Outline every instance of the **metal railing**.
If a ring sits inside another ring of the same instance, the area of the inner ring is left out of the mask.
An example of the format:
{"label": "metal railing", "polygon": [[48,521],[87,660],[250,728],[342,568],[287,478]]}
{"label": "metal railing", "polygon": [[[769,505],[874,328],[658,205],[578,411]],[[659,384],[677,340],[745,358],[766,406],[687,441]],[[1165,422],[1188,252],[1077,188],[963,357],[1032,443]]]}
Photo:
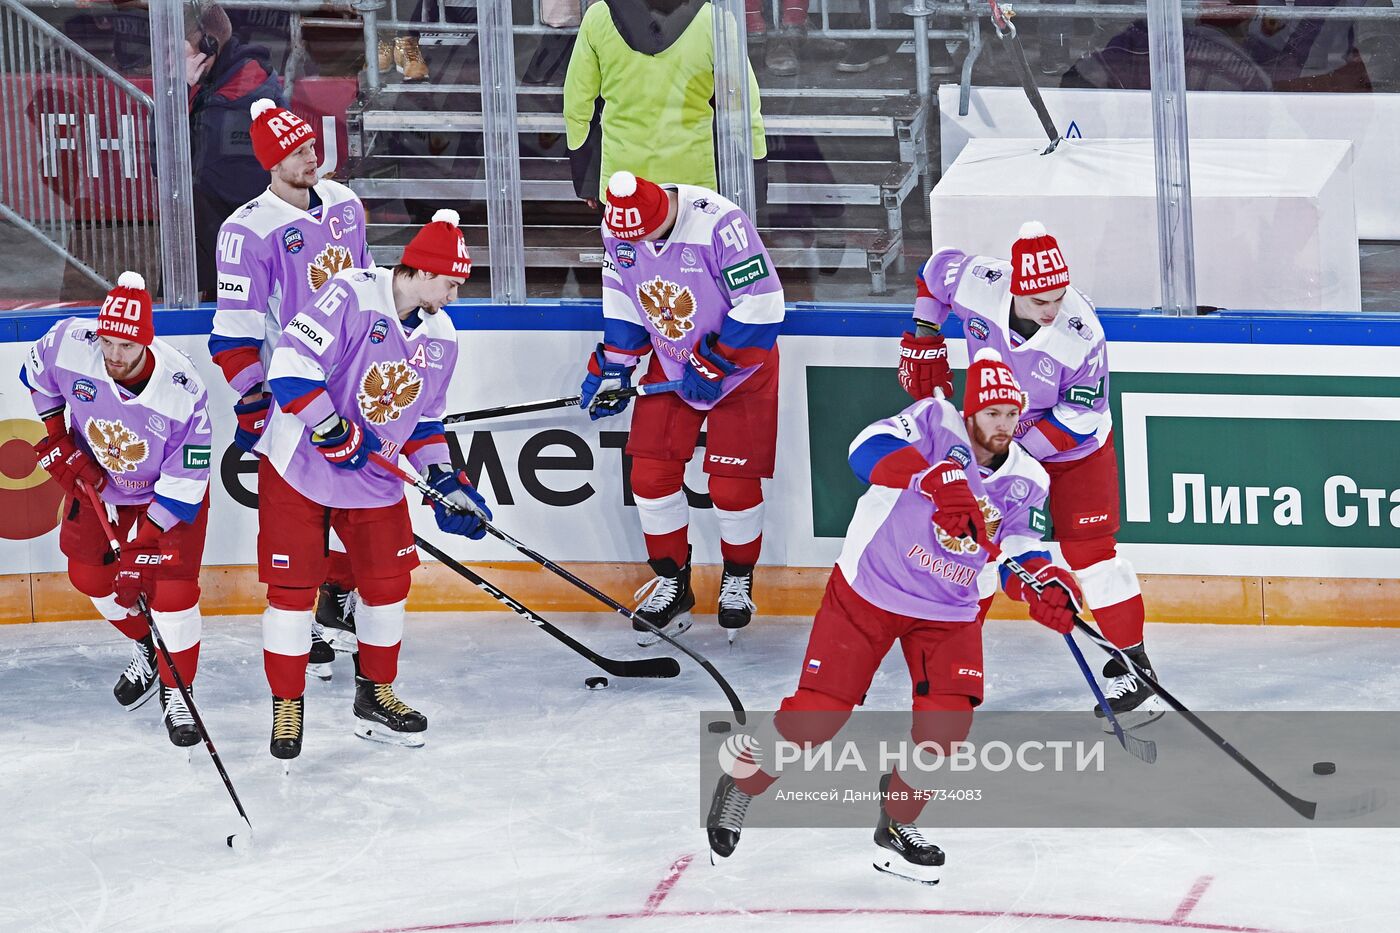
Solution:
{"label": "metal railing", "polygon": [[32,235],[99,286],[109,289],[123,270],[139,271],[154,285],[161,272],[161,252],[156,220],[156,190],[152,152],[153,98],[15,0],[0,0],[0,123],[6,143],[0,147],[0,216]]}

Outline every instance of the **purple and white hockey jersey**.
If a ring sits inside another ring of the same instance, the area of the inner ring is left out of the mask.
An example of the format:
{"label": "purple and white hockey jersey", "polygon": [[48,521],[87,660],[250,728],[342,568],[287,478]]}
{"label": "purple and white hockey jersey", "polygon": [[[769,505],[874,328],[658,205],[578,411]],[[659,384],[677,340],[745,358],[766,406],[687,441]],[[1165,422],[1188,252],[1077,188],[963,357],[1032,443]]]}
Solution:
{"label": "purple and white hockey jersey", "polygon": [[[662,185],[678,194],[678,212],[673,228],[664,241],[626,241],[609,236],[604,226],[603,290],[604,344],[610,361],[632,365],[651,348],[656,354],[646,381],[672,381],[682,378],[692,348],[707,334],[718,334],[719,353],[743,368],[723,381],[723,398],[753,374],[774,348],[785,311],[783,290],[771,260],[752,222],[734,203],[707,189],[686,185]],[[712,404],[689,402],[696,409],[713,408]]]}
{"label": "purple and white hockey jersey", "polygon": [[66,406],[69,426],[78,446],[87,451],[110,477],[101,498],[115,506],[149,504],[147,515],[159,526],[168,530],[178,521],[191,522],[196,518],[207,492],[211,454],[211,431],[207,408],[207,392],[188,357],[158,337],[149,348],[155,366],[142,392],[134,396],[108,376],[93,320],[73,317],[60,321],[32,346],[20,373],[40,416]]}
{"label": "purple and white hockey jersey", "polygon": [[314,294],[340,270],[372,266],[366,240],[366,215],[362,204],[349,188],[330,180],[321,180],[313,187],[321,202],[312,214],[291,205],[268,189],[233,213],[221,226],[217,243],[217,306],[209,343],[210,354],[233,389],[244,395],[265,381],[266,368],[287,320],[310,305]]}
{"label": "purple and white hockey jersey", "polygon": [[368,508],[395,504],[404,497],[403,481],[372,464],[358,471],[333,467],[310,441],[311,429],[336,413],[374,433],[384,442],[382,454],[391,461],[404,453],[421,474],[432,464],[451,464],[442,421],[449,381],[454,371],[458,352],[455,327],[447,313],[425,314],[402,322],[395,311],[391,269],[375,268],[340,271],[317,295],[314,303],[288,320],[267,372],[275,404],[265,432],[256,447],[288,483],[314,502],[334,508]]}
{"label": "purple and white hockey jersey", "polygon": [[1057,319],[1026,340],[1010,329],[1012,271],[1009,261],[946,249],[936,253],[919,269],[914,318],[941,326],[951,311],[962,321],[970,360],[983,347],[993,347],[1011,368],[1028,397],[1028,406],[1016,431],[1017,439],[1035,459],[1050,462],[1079,460],[1104,445],[1113,426],[1109,403],[1109,372],[1104,332],[1091,302],[1072,286],[1068,288]]}
{"label": "purple and white hockey jersey", "polygon": [[993,472],[976,464],[961,413],[949,402],[930,398],[915,403],[901,413],[868,426],[850,444],[850,464],[862,481],[873,482],[858,502],[837,565],[852,588],[865,600],[888,611],[917,618],[948,622],[973,621],[977,617],[979,599],[995,592],[996,570],[984,549],[950,536],[931,521],[934,506],[916,487],[920,472],[902,490],[881,484],[881,461],[906,459],[912,448],[930,465],[947,459],[963,464],[973,493],[981,507],[990,538],[1007,553],[1018,558],[1048,557],[1041,542],[1049,522],[1044,508],[1050,482],[1044,467],[1013,442],[1004,462]]}

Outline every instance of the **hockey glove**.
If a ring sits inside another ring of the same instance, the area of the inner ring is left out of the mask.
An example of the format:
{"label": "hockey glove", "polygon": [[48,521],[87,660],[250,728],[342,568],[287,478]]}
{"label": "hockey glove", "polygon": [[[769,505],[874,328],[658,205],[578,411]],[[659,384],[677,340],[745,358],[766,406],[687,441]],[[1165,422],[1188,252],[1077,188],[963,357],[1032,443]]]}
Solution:
{"label": "hockey glove", "polygon": [[1018,577],[1013,575],[1007,580],[1004,590],[1010,598],[1026,602],[1033,619],[1060,634],[1067,634],[1072,631],[1075,617],[1081,610],[1083,597],[1075,580],[1070,572],[1041,558],[1022,563],[1042,585],[1040,592],[1027,585]]}
{"label": "hockey glove", "polygon": [[987,541],[984,516],[969,485],[962,466],[951,460],[943,460],[915,478],[915,489],[934,504],[932,522],[953,538],[970,537],[982,547]]}
{"label": "hockey glove", "polygon": [[136,537],[121,548],[120,563],[115,582],[115,597],[118,604],[129,609],[135,607],[142,596],[148,604],[154,595],[161,569],[174,564],[179,557],[173,548],[162,545],[163,529],[147,518],[142,519]]}
{"label": "hockey glove", "polygon": [[450,509],[430,499],[438,526],[443,532],[462,536],[475,540],[483,538],[486,532],[482,519],[489,521],[493,516],[482,495],[473,487],[464,471],[455,472],[435,465],[429,469],[428,481],[431,486],[449,500],[457,509]]}
{"label": "hockey glove", "polygon": [[107,483],[107,472],[84,451],[76,446],[71,435],[65,432],[57,437],[46,437],[34,445],[39,463],[71,498],[78,495],[77,484],[79,480],[96,492],[100,492]]}
{"label": "hockey glove", "polygon": [[933,396],[936,389],[942,388],[945,398],[952,398],[952,377],[945,338],[940,334],[918,336],[906,331],[900,345],[900,356],[898,376],[901,387],[917,401]]}
{"label": "hockey glove", "polygon": [[363,469],[369,461],[369,454],[382,450],[382,441],[376,434],[363,428],[358,424],[341,417],[337,425],[326,435],[312,433],[311,438],[312,442],[332,465],[349,470]]}
{"label": "hockey glove", "polygon": [[626,398],[605,402],[600,400],[595,403],[595,398],[600,392],[615,391],[630,387],[632,374],[635,367],[608,361],[603,344],[598,344],[588,363],[588,372],[580,388],[580,407],[588,410],[591,420],[618,414],[625,410],[630,400]]}
{"label": "hockey glove", "polygon": [[719,335],[711,333],[696,343],[688,358],[688,364],[681,381],[680,395],[689,402],[714,403],[721,397],[723,379],[738,370],[739,366],[725,358],[716,348]]}
{"label": "hockey glove", "polygon": [[234,406],[234,411],[237,421],[234,437],[234,443],[240,450],[252,454],[254,446],[263,433],[270,413],[271,393],[264,391],[258,396],[248,401],[242,401]]}

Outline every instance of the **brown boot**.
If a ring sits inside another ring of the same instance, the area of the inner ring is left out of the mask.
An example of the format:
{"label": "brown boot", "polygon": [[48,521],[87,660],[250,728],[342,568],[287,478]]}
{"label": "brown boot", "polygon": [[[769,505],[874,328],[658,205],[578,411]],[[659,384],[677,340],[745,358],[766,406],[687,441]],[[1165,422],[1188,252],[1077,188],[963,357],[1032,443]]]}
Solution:
{"label": "brown boot", "polygon": [[381,74],[390,71],[394,66],[394,51],[393,44],[388,40],[384,39],[380,39],[378,43],[377,56],[377,62],[378,70]]}
{"label": "brown boot", "polygon": [[425,81],[430,77],[428,67],[419,47],[419,39],[415,36],[400,36],[394,40],[394,57],[396,68],[407,82]]}

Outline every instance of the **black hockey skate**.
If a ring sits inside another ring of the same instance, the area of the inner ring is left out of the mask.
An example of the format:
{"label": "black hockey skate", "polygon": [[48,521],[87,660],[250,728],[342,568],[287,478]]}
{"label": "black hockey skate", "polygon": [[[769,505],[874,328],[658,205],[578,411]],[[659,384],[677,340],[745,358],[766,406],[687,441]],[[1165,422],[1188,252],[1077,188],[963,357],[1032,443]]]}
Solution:
{"label": "black hockey skate", "polygon": [[[1161,718],[1165,712],[1164,702],[1116,657],[1110,657],[1103,669],[1103,675],[1109,680],[1104,689],[1104,696],[1120,725],[1125,729],[1141,726]],[[1156,674],[1142,644],[1139,644],[1123,651],[1135,665],[1156,679]],[[1101,709],[1095,705],[1094,713],[1103,724],[1105,732],[1113,732],[1112,727]]]}
{"label": "black hockey skate", "polygon": [[[179,690],[160,685],[160,698],[169,739],[173,745],[184,748],[197,744],[201,738],[200,733],[193,717]],[[187,688],[193,693],[193,685]]]}
{"label": "black hockey skate", "polygon": [[307,673],[323,681],[330,681],[332,677],[332,668],[336,653],[333,647],[325,640],[322,624],[313,617],[312,626],[311,645],[308,658]]}
{"label": "black hockey skate", "polygon": [[[356,594],[333,584],[324,584],[319,588],[315,619],[323,628],[324,639],[336,651],[342,653],[354,653],[358,647],[356,635],[354,614]],[[313,640],[313,656],[315,648]]]}
{"label": "black hockey skate", "polygon": [[272,700],[273,724],[269,749],[272,756],[278,759],[286,761],[297,758],[302,750],[304,710],[304,696],[293,699],[278,698],[274,696]]}
{"label": "black hockey skate", "polygon": [[152,636],[149,631],[143,638],[132,642],[132,658],[113,688],[113,695],[120,705],[130,710],[138,708],[150,698],[158,684],[156,669],[156,650]]}
{"label": "black hockey skate", "polygon": [[716,858],[724,859],[731,856],[738,844],[748,806],[753,798],[738,788],[733,777],[723,773],[716,785],[706,822],[707,834],[710,847],[712,865]]}
{"label": "black hockey skate", "polygon": [[748,625],[756,608],[752,598],[754,568],[750,565],[740,565],[725,560],[718,601],[718,620],[721,627],[728,631],[729,640],[733,642],[738,630]]}
{"label": "black hockey skate", "polygon": [[370,740],[419,748],[425,744],[422,735],[427,729],[427,718],[397,698],[391,683],[375,683],[364,677],[356,675],[356,694],[353,707],[356,720],[356,735]]}
{"label": "black hockey skate", "polygon": [[[691,585],[691,566],[688,558],[686,566],[678,568],[672,558],[647,561],[657,575],[635,593],[633,597],[641,600],[635,610],[636,614],[672,637],[685,632],[692,624],[690,610],[695,606],[695,598]],[[632,626],[637,633],[636,643],[643,647],[656,644],[660,637],[635,620]]]}
{"label": "black hockey skate", "polygon": [[889,816],[884,805],[892,775],[884,774],[880,781],[881,805],[879,819],[874,833],[875,853],[872,865],[876,870],[927,885],[938,885],[945,858],[943,851],[925,839],[914,823],[899,823]]}

